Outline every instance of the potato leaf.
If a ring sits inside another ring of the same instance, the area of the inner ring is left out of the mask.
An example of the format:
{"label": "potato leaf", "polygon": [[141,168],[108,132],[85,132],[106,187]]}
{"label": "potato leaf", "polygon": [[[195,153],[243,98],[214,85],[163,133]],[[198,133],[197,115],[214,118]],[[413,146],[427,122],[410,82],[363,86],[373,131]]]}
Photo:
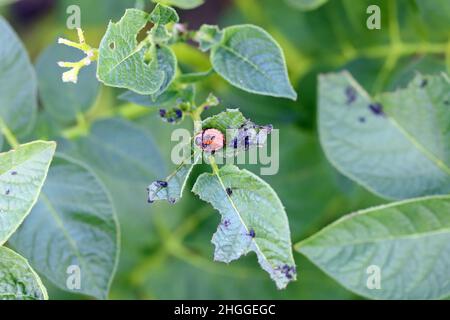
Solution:
{"label": "potato leaf", "polygon": [[309,11],[314,10],[325,4],[329,0],[285,0],[288,4],[294,8],[295,8],[302,11]]}
{"label": "potato leaf", "polygon": [[[296,245],[296,249],[307,257],[329,275],[347,288],[363,296],[376,299],[436,299],[448,297],[450,293],[449,271],[450,267],[450,196],[433,196],[393,203],[365,210],[346,216],[325,228],[321,231]],[[378,285],[377,280],[372,277],[379,277]]]}
{"label": "potato leaf", "polygon": [[[109,289],[116,267],[119,251],[119,232],[114,209],[109,196],[104,187],[88,168],[62,155],[58,155],[51,166],[47,180],[38,202],[32,212],[11,239],[11,244],[42,274],[60,288],[67,291],[86,294],[101,299],[107,298]],[[79,286],[68,286],[72,270],[79,270],[72,275],[80,278]]]}
{"label": "potato leaf", "polygon": [[296,101],[297,95],[291,85],[288,77],[286,64],[283,52],[275,40],[265,30],[253,25],[239,25],[226,28],[223,31],[223,37],[219,42],[212,46],[211,56],[211,60],[214,70],[234,86],[246,91],[257,94],[288,98]]}
{"label": "potato leaf", "polygon": [[289,282],[296,279],[296,268],[292,253],[288,220],[284,208],[275,192],[266,182],[247,170],[241,170],[231,164],[223,167],[215,174],[203,173],[197,180],[192,191],[205,201],[210,203],[220,212],[222,219],[217,231],[214,235],[212,241],[215,247],[214,260],[228,263],[252,251],[256,253],[261,267],[267,271],[280,289],[285,288]]}
{"label": "potato leaf", "polygon": [[4,244],[15,231],[28,215],[36,202],[47,175],[48,170],[54,154],[56,146],[55,142],[49,142],[37,141],[30,143],[21,145],[15,150],[0,154],[0,246]]}
{"label": "potato leaf", "polygon": [[170,203],[173,204],[180,200],[188,179],[193,168],[200,160],[202,155],[200,150],[196,148],[193,150],[192,155],[177,167],[173,173],[168,176],[165,180],[158,180],[151,183],[148,188],[148,202],[152,203],[159,200],[166,200]]}
{"label": "potato leaf", "polygon": [[153,94],[164,91],[173,79],[176,67],[176,58],[171,49],[164,46],[158,48],[153,44],[149,43],[145,40],[138,43],[136,39],[139,33],[150,20],[149,14],[139,10],[129,8],[119,22],[115,23],[110,22],[107,30],[100,44],[97,74],[100,81],[110,86],[126,88],[141,94]]}
{"label": "potato leaf", "polygon": [[0,117],[13,132],[20,135],[26,134],[34,123],[37,106],[37,85],[36,78],[33,67],[23,45],[17,35],[3,17],[0,16]]}
{"label": "potato leaf", "polygon": [[13,251],[5,247],[0,247],[0,300],[47,300],[48,298],[47,292],[40,279],[25,259]]}
{"label": "potato leaf", "polygon": [[372,98],[364,91],[348,73],[343,73],[324,75],[319,79],[319,121],[321,142],[329,160],[343,173],[372,191],[384,197],[398,199],[437,194],[448,194],[450,190],[450,132],[448,128],[450,117],[450,83],[446,75],[429,77],[417,76],[407,88]]}
{"label": "potato leaf", "polygon": [[203,4],[205,0],[153,0],[153,2],[158,3],[165,4],[165,5],[177,7],[181,9],[193,9]]}

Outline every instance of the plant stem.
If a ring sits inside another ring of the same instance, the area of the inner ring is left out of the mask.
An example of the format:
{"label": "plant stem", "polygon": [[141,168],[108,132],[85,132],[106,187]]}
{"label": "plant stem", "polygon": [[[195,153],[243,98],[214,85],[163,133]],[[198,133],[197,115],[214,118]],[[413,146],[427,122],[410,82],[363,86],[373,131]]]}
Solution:
{"label": "plant stem", "polygon": [[15,136],[7,126],[3,120],[4,119],[0,118],[0,130],[6,139],[8,143],[13,149],[17,149],[19,146],[20,145],[16,137]]}
{"label": "plant stem", "polygon": [[212,156],[209,156],[210,165],[212,168],[214,174],[218,176],[219,176],[219,169],[215,160],[214,156],[210,155]]}

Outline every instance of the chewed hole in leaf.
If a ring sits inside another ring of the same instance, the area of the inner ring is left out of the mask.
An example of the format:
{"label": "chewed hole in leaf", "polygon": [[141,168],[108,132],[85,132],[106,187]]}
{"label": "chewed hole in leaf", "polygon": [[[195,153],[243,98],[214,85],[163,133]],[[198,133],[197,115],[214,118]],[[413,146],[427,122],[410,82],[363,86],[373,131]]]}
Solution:
{"label": "chewed hole in leaf", "polygon": [[153,24],[149,22],[136,34],[136,39],[138,45],[140,43],[147,38],[149,30],[152,28]]}

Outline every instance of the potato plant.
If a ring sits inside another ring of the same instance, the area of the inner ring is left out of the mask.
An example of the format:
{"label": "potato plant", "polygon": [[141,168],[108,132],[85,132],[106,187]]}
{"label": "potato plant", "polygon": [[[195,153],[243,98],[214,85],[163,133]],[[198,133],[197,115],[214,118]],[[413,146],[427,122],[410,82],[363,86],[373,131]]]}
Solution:
{"label": "potato plant", "polygon": [[[209,298],[224,298],[216,293],[227,290],[230,280],[218,280],[225,275],[256,289],[270,287],[268,296],[258,291],[242,297],[304,298],[294,286],[312,287],[315,276],[337,293],[332,298],[359,296],[376,299],[440,299],[450,297],[450,66],[450,44],[438,41],[449,34],[450,26],[444,24],[444,36],[435,41],[423,38],[419,44],[401,39],[397,8],[407,1],[392,1],[381,9],[388,11],[389,45],[354,47],[338,28],[328,51],[342,50],[339,56],[317,54],[318,46],[307,32],[285,36],[267,22],[263,14],[245,17],[252,9],[261,8],[254,0],[236,0],[236,6],[247,21],[223,27],[206,23],[195,29],[180,21],[178,9],[195,9],[204,2],[200,0],[157,0],[151,6],[139,0],[106,25],[97,46],[89,39],[89,27],[79,28],[52,42],[32,64],[25,48],[10,24],[0,16],[0,146],[4,152],[0,156],[0,299],[48,299],[46,284],[57,297],[63,291],[101,299],[131,297],[119,292],[130,284],[135,298],[154,298],[150,293],[154,288],[157,297],[193,298],[175,284],[190,277],[192,266],[207,272],[193,275],[197,287],[217,280],[222,284]],[[350,14],[347,1],[263,0],[268,18],[294,24],[299,21],[311,29],[326,11],[347,10],[349,25],[366,13],[363,3]],[[264,147],[270,140],[274,129],[281,129],[280,174],[261,178],[250,167],[220,162]],[[171,130],[189,128],[188,154],[179,164],[169,162]],[[296,116],[304,94],[306,105],[317,107],[317,120],[301,106],[297,123],[305,132],[284,125]],[[397,69],[401,59],[417,55],[437,55],[431,60]],[[425,17],[436,9],[419,0],[413,7]],[[293,48],[290,38],[298,35],[309,47],[300,53]],[[310,83],[300,80],[310,74],[318,92],[311,93]],[[255,115],[269,121],[257,124],[248,118]],[[219,215],[203,226],[213,208]],[[277,110],[264,118],[257,110]],[[449,4],[441,0],[442,12],[450,12]],[[371,70],[384,57],[376,77]],[[211,254],[208,240],[215,229]],[[222,88],[233,87],[230,99]],[[312,56],[319,61],[313,71]],[[190,267],[177,267],[181,260]]]}

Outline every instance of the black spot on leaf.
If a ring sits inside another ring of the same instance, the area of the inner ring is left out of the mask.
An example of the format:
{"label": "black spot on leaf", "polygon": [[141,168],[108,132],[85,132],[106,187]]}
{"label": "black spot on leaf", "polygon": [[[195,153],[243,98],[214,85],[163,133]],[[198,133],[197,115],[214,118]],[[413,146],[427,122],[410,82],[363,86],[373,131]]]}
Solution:
{"label": "black spot on leaf", "polygon": [[17,171],[13,171],[12,170],[11,175],[16,175],[19,173]]}
{"label": "black spot on leaf", "polygon": [[229,197],[230,196],[234,193],[233,192],[232,189],[228,187],[227,189],[226,187],[226,191]]}
{"label": "black spot on leaf", "polygon": [[361,117],[358,118],[359,122],[364,123],[366,122],[366,118],[361,116]]}
{"label": "black spot on leaf", "polygon": [[370,111],[375,115],[379,116],[383,116],[384,114],[383,110],[383,106],[381,104],[377,103],[373,103],[369,105],[369,107]]}
{"label": "black spot on leaf", "polygon": [[166,188],[168,185],[169,184],[165,181],[157,181],[157,184],[162,188]]}
{"label": "black spot on leaf", "polygon": [[427,86],[428,82],[428,80],[427,79],[423,79],[420,84],[420,87],[423,88]]}
{"label": "black spot on leaf", "polygon": [[346,103],[349,105],[353,103],[356,99],[357,97],[357,93],[356,91],[353,87],[349,86],[345,89],[345,94],[347,99]]}
{"label": "black spot on leaf", "polygon": [[252,237],[250,238],[255,238],[256,236],[255,230],[252,228],[249,230],[248,236]]}
{"label": "black spot on leaf", "polygon": [[5,191],[5,195],[9,195],[10,193],[10,189],[8,189]]}

